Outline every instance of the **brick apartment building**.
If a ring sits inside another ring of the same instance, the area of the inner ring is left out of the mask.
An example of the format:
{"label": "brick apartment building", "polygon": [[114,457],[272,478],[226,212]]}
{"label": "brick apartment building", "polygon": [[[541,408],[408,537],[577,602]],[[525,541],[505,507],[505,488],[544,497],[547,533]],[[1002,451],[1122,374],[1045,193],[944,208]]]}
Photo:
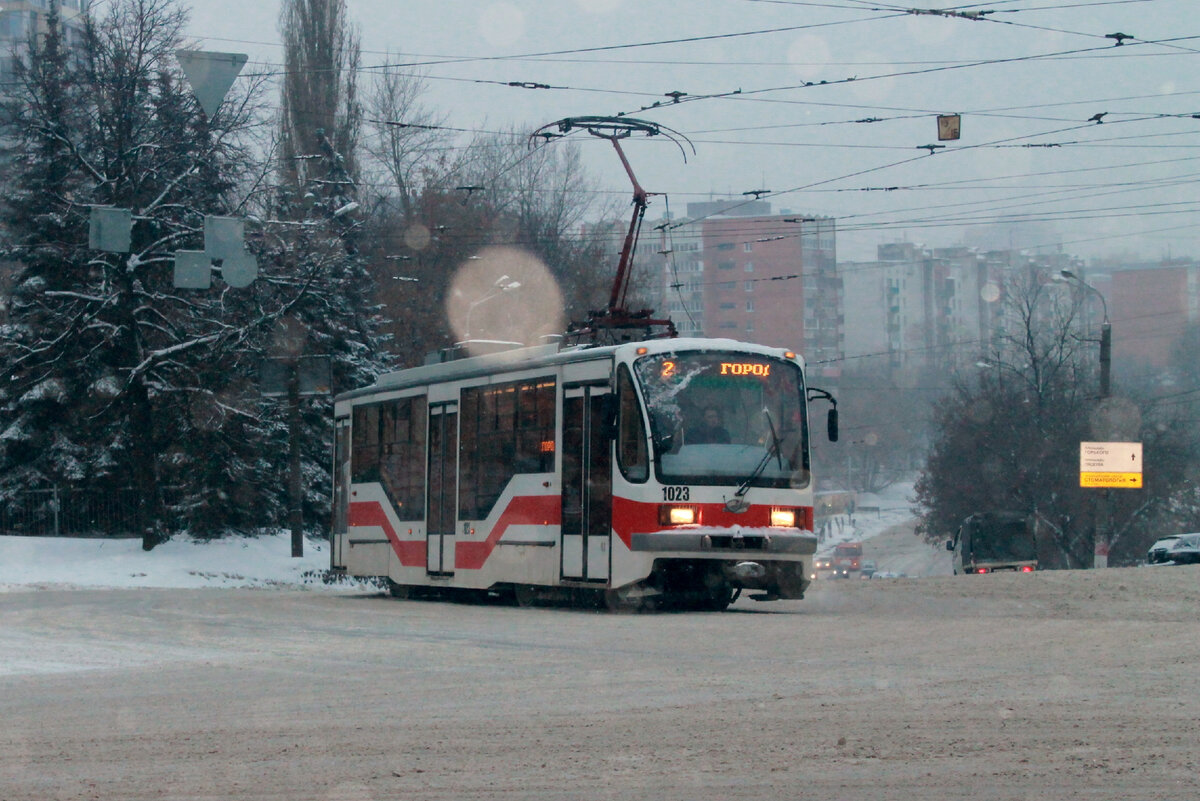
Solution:
{"label": "brick apartment building", "polygon": [[1200,266],[1193,262],[1134,266],[1112,271],[1107,292],[1113,331],[1113,352],[1114,368],[1118,373],[1127,372],[1133,367],[1143,370],[1160,371],[1168,367],[1171,352],[1190,327],[1200,326]]}
{"label": "brick apartment building", "polygon": [[646,237],[643,258],[654,258],[651,249],[660,254],[658,308],[674,320],[682,335],[727,338],[799,350],[819,374],[836,374],[842,351],[842,290],[836,262],[836,225],[832,218],[787,213],[772,214],[769,202],[689,203],[687,219],[678,221],[664,220],[655,226],[655,237]]}

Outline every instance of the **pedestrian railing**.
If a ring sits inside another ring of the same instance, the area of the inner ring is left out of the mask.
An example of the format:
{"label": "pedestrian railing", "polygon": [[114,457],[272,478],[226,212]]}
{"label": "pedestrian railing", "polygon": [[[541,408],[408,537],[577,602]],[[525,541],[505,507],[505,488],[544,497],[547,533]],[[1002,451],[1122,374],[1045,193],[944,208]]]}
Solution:
{"label": "pedestrian railing", "polygon": [[145,511],[140,501],[140,494],[131,488],[108,491],[52,488],[48,489],[22,491],[0,501],[0,535],[98,537],[136,536],[142,533]]}

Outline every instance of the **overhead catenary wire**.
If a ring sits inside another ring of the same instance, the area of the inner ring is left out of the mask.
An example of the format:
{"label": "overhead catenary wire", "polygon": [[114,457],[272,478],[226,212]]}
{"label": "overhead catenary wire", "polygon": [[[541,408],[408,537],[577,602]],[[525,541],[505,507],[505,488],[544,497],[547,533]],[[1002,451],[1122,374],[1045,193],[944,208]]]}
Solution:
{"label": "overhead catenary wire", "polygon": [[[1030,13],[1035,12],[1048,12],[1058,8],[1074,7],[1081,8],[1090,6],[1103,5],[1100,3],[1084,3],[1080,2],[1072,3],[1043,3],[1037,6],[1029,3],[994,3],[956,4],[951,10],[960,10],[974,8],[991,8],[999,6],[1003,6],[1006,10],[1018,11],[1023,13],[1009,16],[1015,16],[1025,19],[1030,17]],[[876,11],[872,11],[868,14],[863,14],[861,19],[856,21],[867,23],[873,20],[881,19],[883,14],[895,14],[897,19],[901,14],[901,11],[908,12],[910,7],[905,5],[893,3],[876,3],[872,4],[862,3],[840,3],[841,10],[849,10],[860,11],[868,7],[882,10]],[[1143,45],[1139,45],[1137,40],[1131,39],[1118,47],[1106,42],[1104,48],[1097,48],[1091,56],[1102,58],[1112,58],[1117,57],[1126,58],[1137,52],[1138,47],[1142,51],[1149,50]],[[1115,149],[1123,143],[1116,141],[1112,141],[1106,144],[1099,144],[1095,138],[1094,140],[1090,135],[1087,140],[1081,140],[1071,143],[1071,146],[1080,149],[1085,148],[1089,148],[1094,150],[1099,147],[1111,147]],[[844,181],[835,180],[830,183],[820,186],[808,187],[799,191],[801,195],[806,192],[836,192],[854,191],[835,185]],[[1139,141],[1127,139],[1125,141],[1139,147],[1146,147],[1149,153],[1155,148],[1152,146],[1162,144],[1168,140],[1154,140],[1143,137],[1137,137]],[[771,98],[745,98],[744,93],[737,98],[737,102],[743,103],[762,100],[760,101],[773,102],[777,101],[790,102],[786,99],[777,97]],[[1023,147],[1030,144],[1035,144],[1039,146],[1043,144],[1055,144],[1060,145],[1063,143],[1051,143],[1027,142],[1012,142],[1005,144],[990,145],[994,147]],[[755,34],[760,32],[779,31],[788,26],[764,26],[754,31],[747,31],[742,33]],[[667,186],[665,190],[677,196],[699,196],[703,194],[699,192],[681,192],[676,189]],[[817,124],[821,125],[856,124],[863,124],[856,121],[829,120]],[[639,42],[625,43],[635,47],[645,44],[650,44],[658,42],[677,41],[674,39],[652,39],[647,42]],[[1082,27],[1074,25],[1069,21],[1064,18],[1065,24],[1056,25],[1057,29],[1065,30]],[[571,84],[578,82],[566,81],[560,82],[549,81],[548,84],[556,87],[561,86],[568,89]],[[1086,34],[1096,37],[1105,35],[1104,32],[1093,31],[1091,32],[1075,30],[1074,33]],[[790,143],[782,142],[780,146],[799,147],[807,145],[809,143]],[[844,143],[831,143],[822,146],[827,147],[836,144],[856,144],[861,146],[851,149],[856,150],[862,149],[861,143],[851,142]],[[827,2],[829,3],[818,4],[814,3],[813,6],[820,5],[827,7],[834,7],[840,4],[836,2]],[[850,215],[842,214],[833,214],[840,220],[846,220],[848,223]],[[599,56],[604,55],[591,48],[585,48],[594,56]],[[983,63],[983,60],[960,62],[964,65],[971,64],[978,64]],[[963,26],[967,26],[974,25],[974,21],[964,20],[960,20]],[[604,90],[596,86],[581,86],[580,88],[589,90],[596,89]],[[986,112],[999,115],[1005,113],[1002,111],[990,109]],[[729,147],[740,147],[743,145],[736,141],[731,141]],[[522,53],[511,58],[515,59],[521,56],[530,55],[536,58],[538,54],[528,54]],[[756,147],[771,147],[766,143],[755,144]],[[1118,109],[1114,109],[1113,114],[1128,113]],[[896,213],[888,214],[880,213],[880,216],[889,216],[896,217]],[[1129,28],[1125,28],[1131,33],[1138,33],[1137,29]],[[715,144],[709,145],[710,149],[715,149],[719,147]],[[663,53],[663,48],[649,48],[652,49]],[[986,203],[975,207],[982,209],[986,207]],[[938,157],[949,155],[948,151],[947,153],[939,153]],[[949,216],[947,215],[925,215],[926,217],[941,216]],[[1121,3],[1110,3],[1106,5],[1124,5]],[[644,97],[652,97],[651,93],[645,93]],[[1154,182],[1147,182],[1146,186],[1153,186]],[[889,70],[885,70],[881,72],[891,73],[896,71]],[[1112,124],[1116,121],[1110,118],[1110,121],[1106,124]],[[630,52],[642,52],[641,48]],[[588,53],[576,53],[576,55],[588,55]],[[497,81],[508,85],[508,81]],[[995,194],[1008,194],[1003,192],[995,192]],[[1036,217],[1042,215],[1031,215],[1031,218]],[[497,86],[498,91],[504,87]],[[467,128],[471,126],[455,126]],[[906,181],[900,181],[899,183],[909,183]],[[863,228],[862,230],[872,230],[869,228]],[[1051,195],[1047,195],[1046,198],[1054,197]],[[1070,107],[1064,104],[1060,107]],[[986,113],[981,110],[976,113]],[[597,193],[605,191],[603,190],[597,190]],[[808,100],[799,102],[809,103]],[[1187,53],[1180,53],[1186,57]],[[664,108],[671,104],[664,104]],[[1136,206],[1129,206],[1132,210]],[[901,220],[897,224],[904,224]],[[1016,6],[1022,6],[1019,8],[1013,8]],[[498,61],[502,57],[496,57]],[[1144,95],[1149,98],[1152,95]],[[958,147],[952,150],[960,150]],[[934,111],[934,108],[927,111]],[[1059,217],[1064,216],[1059,213]],[[848,228],[846,230],[852,230]]]}

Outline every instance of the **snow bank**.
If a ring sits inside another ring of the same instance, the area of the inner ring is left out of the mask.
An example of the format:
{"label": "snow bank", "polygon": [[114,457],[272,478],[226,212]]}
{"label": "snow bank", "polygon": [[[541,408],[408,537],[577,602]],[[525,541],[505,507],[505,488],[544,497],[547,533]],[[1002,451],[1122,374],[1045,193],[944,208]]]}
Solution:
{"label": "snow bank", "polygon": [[306,541],[303,558],[292,558],[290,533],[284,532],[252,538],[231,538],[206,542],[181,539],[168,541],[149,552],[142,550],[140,539],[83,539],[40,537],[0,536],[0,592],[55,587],[123,588],[282,587],[325,587],[320,575],[329,567],[328,545],[323,542]]}
{"label": "snow bank", "polygon": [[[206,542],[175,538],[148,552],[142,550],[140,538],[119,540],[0,536],[0,592],[54,588],[151,588],[260,587],[335,589],[348,585],[325,585],[321,576],[329,565],[328,545],[322,541],[306,541],[302,558],[291,558],[290,532],[283,532],[252,538],[230,538]],[[824,552],[840,541],[870,538],[887,528],[910,518],[911,483],[894,485],[878,495],[860,494],[856,514],[844,521],[819,548]]]}

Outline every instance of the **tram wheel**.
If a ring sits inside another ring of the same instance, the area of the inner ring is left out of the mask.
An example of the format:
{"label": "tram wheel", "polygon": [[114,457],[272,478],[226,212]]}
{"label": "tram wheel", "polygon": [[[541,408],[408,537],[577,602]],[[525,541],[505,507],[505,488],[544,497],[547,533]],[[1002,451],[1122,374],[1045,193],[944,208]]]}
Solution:
{"label": "tram wheel", "polygon": [[[724,583],[717,587],[709,588],[707,596],[702,599],[698,606],[701,611],[721,612],[727,609],[736,597],[734,588]],[[736,594],[741,594],[739,589]]]}
{"label": "tram wheel", "polygon": [[534,586],[525,584],[518,584],[513,586],[512,591],[515,604],[521,608],[533,607],[539,598],[539,594]]}
{"label": "tram wheel", "polygon": [[408,599],[412,597],[412,587],[399,584],[389,578],[387,582],[389,592],[392,597],[402,599]]}

